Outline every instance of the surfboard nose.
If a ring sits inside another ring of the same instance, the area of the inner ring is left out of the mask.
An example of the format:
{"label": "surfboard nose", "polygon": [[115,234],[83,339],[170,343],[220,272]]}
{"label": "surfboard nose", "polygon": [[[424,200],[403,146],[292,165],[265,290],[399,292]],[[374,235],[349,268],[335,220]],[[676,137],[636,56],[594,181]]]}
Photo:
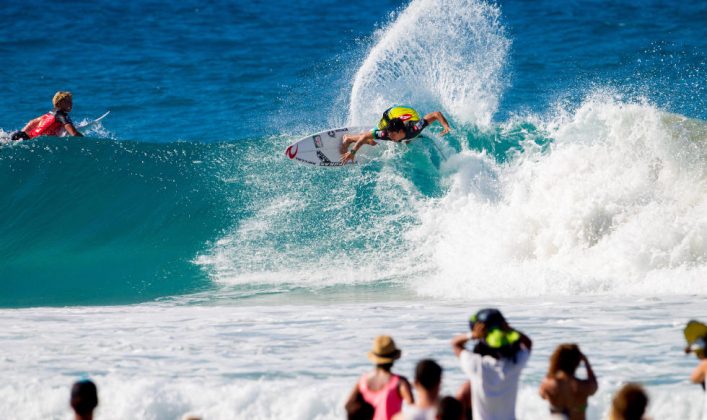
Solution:
{"label": "surfboard nose", "polygon": [[[288,159],[293,159],[296,157],[298,150],[299,146],[297,145],[291,145],[286,149],[285,154],[290,158]],[[295,146],[294,148],[293,150],[293,146]]]}

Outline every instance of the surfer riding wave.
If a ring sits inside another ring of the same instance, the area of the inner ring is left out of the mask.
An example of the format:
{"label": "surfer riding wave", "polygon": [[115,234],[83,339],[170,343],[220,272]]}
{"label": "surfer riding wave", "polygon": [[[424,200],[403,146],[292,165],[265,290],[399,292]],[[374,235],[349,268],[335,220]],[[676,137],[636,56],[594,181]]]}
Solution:
{"label": "surfer riding wave", "polygon": [[[385,111],[381,119],[376,128],[368,132],[356,134],[348,134],[343,137],[340,151],[342,155],[340,162],[344,164],[349,161],[353,161],[356,153],[365,144],[376,146],[376,140],[386,140],[398,143],[406,140],[410,140],[420,135],[425,128],[437,120],[445,129],[440,133],[440,137],[450,132],[450,127],[444,115],[439,111],[435,111],[426,115],[421,119],[417,111],[411,107],[403,106],[393,106]],[[354,146],[349,151],[349,147],[353,142]]]}

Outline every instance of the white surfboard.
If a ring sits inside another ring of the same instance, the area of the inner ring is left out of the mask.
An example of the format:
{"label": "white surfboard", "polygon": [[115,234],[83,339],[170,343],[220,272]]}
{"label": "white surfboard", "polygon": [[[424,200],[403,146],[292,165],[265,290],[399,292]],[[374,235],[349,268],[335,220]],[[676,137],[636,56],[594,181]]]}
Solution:
{"label": "white surfboard", "polygon": [[370,127],[343,127],[313,134],[298,140],[287,147],[284,154],[290,159],[302,163],[311,165],[329,167],[342,166],[340,148],[343,136],[347,134],[357,134],[372,130]]}
{"label": "white surfboard", "polygon": [[109,110],[102,115],[96,119],[89,121],[81,123],[75,128],[80,129],[81,129],[95,124],[99,122],[107,116],[110,112]]}

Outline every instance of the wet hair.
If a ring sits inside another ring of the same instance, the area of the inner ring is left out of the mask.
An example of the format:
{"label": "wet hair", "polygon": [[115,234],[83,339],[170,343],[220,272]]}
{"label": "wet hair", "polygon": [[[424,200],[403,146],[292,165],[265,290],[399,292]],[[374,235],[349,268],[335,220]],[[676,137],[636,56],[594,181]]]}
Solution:
{"label": "wet hair", "polygon": [[387,126],[388,131],[398,132],[399,131],[405,131],[405,123],[399,118],[392,118],[388,123],[388,128]]}
{"label": "wet hair", "polygon": [[346,404],[345,408],[347,415],[347,420],[372,420],[375,413],[375,409],[372,405],[365,401],[360,391],[356,396],[355,400]]}
{"label": "wet hair", "polygon": [[438,404],[437,410],[436,419],[441,420],[457,420],[461,419],[464,411],[463,405],[460,401],[455,398],[451,396],[447,396],[442,398]]}
{"label": "wet hair", "polygon": [[429,391],[440,385],[442,377],[442,367],[433,360],[429,359],[424,359],[417,363],[415,374],[415,381],[421,385],[424,389]]}
{"label": "wet hair", "polygon": [[574,375],[575,372],[581,360],[581,353],[578,346],[575,344],[561,344],[554,351],[550,358],[550,363],[547,375],[547,377],[554,377],[559,372],[563,372],[569,375]]}
{"label": "wet hair", "polygon": [[85,416],[91,414],[98,404],[97,387],[91,380],[80,380],[72,385],[70,403],[75,412],[81,416]]}
{"label": "wet hair", "polygon": [[643,416],[648,402],[648,398],[644,390],[639,384],[631,383],[625,385],[616,393],[612,402],[611,416],[609,417],[613,420],[640,420]]}
{"label": "wet hair", "polygon": [[67,91],[57,91],[52,100],[53,105],[54,107],[58,107],[59,103],[66,99],[72,99],[72,93]]}

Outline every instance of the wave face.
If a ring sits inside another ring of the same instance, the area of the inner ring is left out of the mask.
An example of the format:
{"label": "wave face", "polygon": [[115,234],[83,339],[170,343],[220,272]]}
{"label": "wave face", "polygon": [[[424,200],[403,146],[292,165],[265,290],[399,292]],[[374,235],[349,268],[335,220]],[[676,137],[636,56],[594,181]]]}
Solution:
{"label": "wave face", "polygon": [[89,139],[43,139],[0,147],[0,243],[3,263],[0,267],[0,305],[91,303],[112,303],[129,302],[195,290],[208,284],[208,278],[190,262],[197,251],[222,228],[231,197],[227,194],[219,175],[218,157],[226,157],[229,146],[177,143],[162,145]]}
{"label": "wave face", "polygon": [[545,120],[526,118],[489,129],[459,129],[447,146],[426,138],[405,146],[382,145],[368,164],[341,170],[317,170],[283,161],[280,153],[286,138],[277,137],[225,144],[153,144],[87,139],[43,139],[0,148],[0,211],[0,253],[6,257],[0,271],[0,305],[134,302],[203,290],[211,298],[233,299],[272,293],[408,290],[416,294],[446,298],[601,293],[646,293],[676,294],[707,292],[703,280],[707,265],[707,177],[707,126],[702,122],[666,113],[647,103],[625,101],[597,93],[579,107]]}

